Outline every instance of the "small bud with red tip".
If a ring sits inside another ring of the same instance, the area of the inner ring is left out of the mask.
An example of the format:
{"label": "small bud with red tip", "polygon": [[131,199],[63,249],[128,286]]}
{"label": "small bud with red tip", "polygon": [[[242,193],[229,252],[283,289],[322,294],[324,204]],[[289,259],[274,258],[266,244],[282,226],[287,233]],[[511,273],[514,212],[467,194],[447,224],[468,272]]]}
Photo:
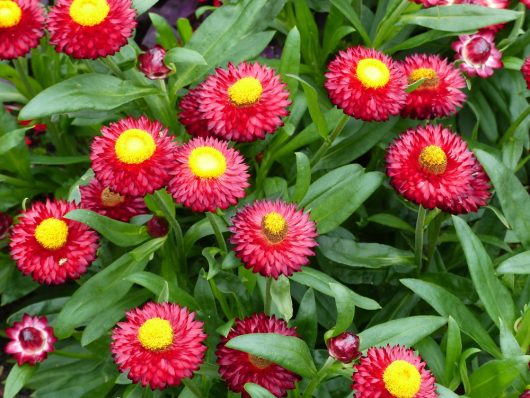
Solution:
{"label": "small bud with red tip", "polygon": [[169,229],[169,225],[166,219],[162,217],[154,216],[147,222],[147,231],[149,235],[155,238],[161,237],[167,235]]}
{"label": "small bud with red tip", "polygon": [[344,363],[349,363],[361,356],[361,352],[359,350],[359,338],[358,336],[348,332],[345,332],[337,336],[330,338],[327,342],[329,355],[334,358]]}
{"label": "small bud with red tip", "polygon": [[156,46],[150,49],[144,53],[138,56],[138,68],[144,73],[146,77],[152,80],[163,79],[167,77],[172,71],[170,68],[165,65],[164,60],[166,53],[165,49],[157,44]]}

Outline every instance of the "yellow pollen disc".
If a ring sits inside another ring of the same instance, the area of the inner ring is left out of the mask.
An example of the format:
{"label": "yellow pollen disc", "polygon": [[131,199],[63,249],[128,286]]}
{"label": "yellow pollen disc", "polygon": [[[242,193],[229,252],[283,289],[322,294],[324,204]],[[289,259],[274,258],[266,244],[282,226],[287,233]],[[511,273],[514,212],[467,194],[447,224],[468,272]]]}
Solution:
{"label": "yellow pollen disc", "polygon": [[201,178],[216,178],[222,176],[226,170],[226,160],[224,155],[218,150],[212,147],[206,146],[199,147],[192,150],[188,159],[188,165],[193,174]]}
{"label": "yellow pollen disc", "polygon": [[383,374],[383,379],[386,390],[396,398],[412,398],[419,392],[421,385],[421,376],[417,368],[408,362],[403,360],[396,360],[389,365],[385,370]]}
{"label": "yellow pollen disc", "polygon": [[157,317],[146,320],[139,329],[137,337],[143,347],[151,351],[159,351],[167,349],[173,342],[173,330],[169,321],[158,317]]}
{"label": "yellow pollen disc", "polygon": [[272,243],[278,243],[282,241],[285,237],[287,233],[288,228],[287,223],[284,217],[278,213],[273,211],[267,214],[263,217],[261,227],[264,234],[268,241]]}
{"label": "yellow pollen disc", "polygon": [[70,17],[78,24],[87,27],[96,26],[105,20],[109,13],[110,7],[106,0],[73,0],[69,10]]}
{"label": "yellow pollen disc", "polygon": [[439,175],[444,173],[447,167],[447,156],[443,150],[443,149],[438,146],[434,145],[429,145],[422,150],[419,157],[419,162],[422,167],[432,174]]}
{"label": "yellow pollen disc", "polygon": [[15,26],[20,22],[22,15],[22,10],[18,4],[11,0],[0,0],[0,28],[9,28]]}
{"label": "yellow pollen disc", "polygon": [[265,369],[269,367],[269,366],[273,364],[274,363],[262,357],[254,356],[249,354],[248,357],[249,362],[254,366],[259,369]]}
{"label": "yellow pollen disc", "polygon": [[439,79],[437,73],[433,69],[429,68],[419,68],[412,71],[408,79],[409,84],[412,84],[421,79],[426,79],[418,86],[421,88],[436,88],[439,83]]}
{"label": "yellow pollen disc", "polygon": [[356,72],[357,77],[365,87],[370,88],[381,88],[385,86],[388,82],[390,78],[390,72],[386,64],[379,60],[371,58],[367,58],[359,61],[357,65]]}
{"label": "yellow pollen disc", "polygon": [[116,155],[121,162],[128,164],[139,164],[149,159],[154,153],[156,149],[156,145],[152,136],[146,131],[138,129],[130,129],[121,133],[115,144],[115,151]]}
{"label": "yellow pollen disc", "polygon": [[261,82],[257,79],[253,77],[245,77],[240,79],[228,88],[228,94],[231,102],[238,106],[247,106],[252,105],[259,101],[261,97],[263,90]]}
{"label": "yellow pollen disc", "polygon": [[66,244],[68,236],[68,227],[65,221],[52,217],[44,220],[37,226],[34,232],[34,237],[41,246],[49,250],[57,250],[61,248]]}

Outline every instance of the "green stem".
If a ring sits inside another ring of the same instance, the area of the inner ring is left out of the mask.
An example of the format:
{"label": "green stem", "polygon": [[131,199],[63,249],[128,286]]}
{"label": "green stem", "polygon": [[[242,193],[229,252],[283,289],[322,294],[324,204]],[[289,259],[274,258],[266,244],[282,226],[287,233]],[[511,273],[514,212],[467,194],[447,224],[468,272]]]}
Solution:
{"label": "green stem", "polygon": [[265,314],[270,315],[272,311],[272,296],[271,292],[272,282],[272,278],[267,276],[266,281],[265,293],[264,304],[264,310]]}
{"label": "green stem", "polygon": [[427,261],[427,266],[429,265],[436,249],[438,237],[444,217],[444,213],[440,213],[429,223],[428,230],[428,238]]}
{"label": "green stem", "polygon": [[35,93],[32,87],[29,79],[27,66],[27,62],[26,58],[22,57],[18,57],[13,61],[14,63],[15,69],[23,84],[30,98],[34,97]]}
{"label": "green stem", "polygon": [[419,205],[415,233],[415,257],[416,263],[418,267],[418,273],[422,273],[421,272],[423,257],[423,250],[424,230],[426,213],[426,209],[421,205]]}
{"label": "green stem", "polygon": [[505,133],[501,139],[500,142],[501,145],[509,141],[512,137],[517,129],[520,125],[530,114],[530,106],[524,110],[514,122]]}
{"label": "green stem", "polygon": [[318,163],[318,162],[332,145],[335,139],[339,136],[349,119],[349,115],[343,114],[342,118],[339,121],[337,125],[329,137],[329,139],[324,142],[313,156],[310,163],[312,167]]}
{"label": "green stem", "polygon": [[328,357],[328,358],[317,374],[310,382],[306,388],[302,397],[303,398],[309,398],[313,397],[313,393],[320,384],[326,377],[328,375],[329,369],[335,362],[335,361],[332,357]]}
{"label": "green stem", "polygon": [[264,182],[266,178],[272,162],[271,161],[271,157],[269,152],[267,152],[264,157],[262,162],[257,171],[256,182],[256,189],[255,191],[257,195],[263,194],[263,190]]}
{"label": "green stem", "polygon": [[228,254],[228,249],[224,238],[217,223],[214,215],[210,212],[206,212],[206,215],[211,225],[216,238],[218,244],[224,255]]}
{"label": "green stem", "polygon": [[214,279],[215,278],[212,278],[208,280],[213,294],[219,303],[224,314],[228,320],[232,319],[234,317],[231,310],[225,297],[222,293],[218,288]]}
{"label": "green stem", "polygon": [[59,350],[55,350],[50,354],[69,358],[81,359],[85,359],[94,360],[98,359],[98,357],[94,355],[88,354],[84,354],[78,353]]}

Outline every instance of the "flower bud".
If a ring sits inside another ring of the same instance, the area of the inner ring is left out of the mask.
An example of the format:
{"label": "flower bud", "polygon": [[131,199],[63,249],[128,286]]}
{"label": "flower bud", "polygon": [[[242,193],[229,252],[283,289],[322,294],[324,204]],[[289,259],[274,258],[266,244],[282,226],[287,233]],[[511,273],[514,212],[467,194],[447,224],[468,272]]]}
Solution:
{"label": "flower bud", "polygon": [[166,219],[162,217],[154,216],[147,222],[147,231],[149,235],[155,238],[161,237],[167,235],[169,229],[169,225]]}
{"label": "flower bud", "polygon": [[327,342],[329,355],[334,358],[344,363],[349,363],[361,356],[361,352],[359,350],[359,338],[358,336],[348,332],[345,332],[337,336],[330,338]]}
{"label": "flower bud", "polygon": [[530,390],[526,390],[526,391],[522,393],[519,397],[520,398],[530,398]]}
{"label": "flower bud", "polygon": [[138,66],[140,70],[144,73],[146,77],[152,80],[163,79],[167,77],[171,73],[171,69],[167,67],[164,63],[164,58],[167,52],[161,46],[157,45],[146,52],[138,56]]}
{"label": "flower bud", "polygon": [[1,213],[0,211],[0,240],[1,240],[7,237],[10,228],[13,221],[12,217],[5,213]]}

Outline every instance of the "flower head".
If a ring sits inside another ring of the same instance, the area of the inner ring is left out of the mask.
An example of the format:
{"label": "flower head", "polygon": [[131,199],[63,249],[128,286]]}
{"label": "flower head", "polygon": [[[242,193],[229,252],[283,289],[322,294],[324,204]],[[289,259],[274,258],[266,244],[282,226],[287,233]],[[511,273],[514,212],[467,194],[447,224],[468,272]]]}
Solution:
{"label": "flower head", "polygon": [[408,130],[399,137],[388,148],[386,158],[387,172],[392,186],[407,199],[428,209],[439,208],[452,214],[466,213],[477,211],[478,207],[486,205],[490,196],[489,187],[489,180],[482,167],[461,137],[440,125],[427,125]]}
{"label": "flower head", "polygon": [[167,77],[171,72],[172,70],[165,65],[164,60],[166,53],[165,49],[158,45],[157,45],[143,53],[138,56],[138,67],[142,73],[143,72],[146,77],[152,80],[163,79]]}
{"label": "flower head", "polygon": [[437,55],[416,54],[407,57],[403,62],[403,69],[410,85],[423,78],[425,80],[413,91],[407,95],[407,102],[401,113],[403,117],[408,117],[420,119],[431,119],[448,116],[456,113],[458,108],[461,107],[466,99],[466,94],[461,90],[466,87],[465,81],[458,70],[451,64]]}
{"label": "flower head", "polygon": [[317,235],[315,223],[310,220],[309,214],[297,209],[295,204],[290,204],[280,201],[261,200],[246,206],[238,211],[232,219],[230,230],[233,234],[230,240],[235,247],[236,256],[242,260],[246,267],[262,275],[277,278],[281,275],[289,276],[300,270],[302,266],[309,263],[309,256],[314,255],[313,247],[317,246],[316,239]]}
{"label": "flower head", "polygon": [[26,275],[31,274],[32,278],[40,283],[51,284],[60,284],[69,279],[77,279],[84,273],[96,257],[96,252],[98,248],[98,235],[82,223],[64,218],[65,214],[77,208],[75,204],[58,200],[53,201],[37,202],[29,209],[23,213],[18,222],[12,229],[10,245],[12,258],[16,261],[17,267]]}
{"label": "flower head", "polygon": [[50,33],[50,43],[55,46],[57,51],[66,53],[74,58],[83,59],[94,59],[115,54],[120,48],[126,44],[136,26],[135,13],[131,0],[58,0],[51,9],[48,18],[48,29]]}
{"label": "flower head", "polygon": [[327,342],[329,355],[334,358],[344,363],[349,363],[360,357],[361,353],[359,349],[359,338],[358,336],[348,332],[345,332],[337,336],[330,338]]}
{"label": "flower head", "polygon": [[207,137],[211,134],[208,128],[208,120],[204,118],[203,114],[200,110],[200,99],[201,86],[190,90],[181,100],[179,105],[181,110],[179,117],[179,121],[186,127],[186,131],[191,135],[197,137]]}
{"label": "flower head", "polygon": [[297,336],[295,329],[287,327],[286,322],[273,316],[269,317],[260,312],[242,320],[237,320],[227,336],[222,338],[217,347],[216,355],[220,374],[227,384],[230,390],[242,393],[243,398],[250,398],[244,389],[245,383],[252,383],[257,384],[267,389],[276,397],[285,397],[287,390],[293,389],[300,378],[295,374],[276,364],[266,359],[254,356],[244,352],[232,349],[226,347],[226,343],[231,339],[237,336],[254,333],[274,333],[286,336]]}
{"label": "flower head", "polygon": [[520,395],[519,398],[530,398],[530,389],[528,390],[527,390]]}
{"label": "flower head", "polygon": [[171,171],[172,178],[168,185],[168,189],[175,199],[177,203],[181,203],[195,211],[203,212],[208,211],[214,212],[217,208],[224,209],[236,204],[239,199],[245,197],[245,190],[249,185],[248,180],[249,176],[247,172],[248,168],[238,151],[228,147],[227,143],[213,138],[207,138],[197,137],[177,149],[176,156],[176,161]]}
{"label": "flower head", "polygon": [[373,347],[368,350],[367,355],[362,357],[358,364],[354,365],[353,383],[352,388],[356,391],[355,398],[371,398],[376,396],[387,398],[434,398],[438,397],[435,384],[435,379],[429,370],[425,370],[426,364],[414,351],[403,346],[388,346],[380,348]]}
{"label": "flower head", "polygon": [[17,362],[20,367],[25,363],[33,365],[46,359],[48,353],[54,351],[54,344],[56,341],[53,330],[49,325],[46,317],[32,317],[25,312],[20,322],[14,322],[13,327],[5,329],[7,336],[10,340],[5,347],[5,352],[12,355]]}
{"label": "flower head", "polygon": [[111,352],[118,367],[121,372],[128,372],[128,378],[135,382],[154,389],[163,389],[167,387],[179,385],[182,379],[192,377],[193,372],[197,370],[202,362],[206,347],[203,342],[206,338],[203,328],[203,323],[194,319],[196,313],[190,313],[187,309],[172,303],[157,303],[149,302],[141,308],[133,309],[126,313],[126,321],[118,323],[112,333]]}
{"label": "flower head", "polygon": [[12,59],[23,56],[28,53],[31,49],[38,46],[41,38],[44,34],[44,22],[45,20],[44,11],[39,1],[31,0],[0,0],[0,60],[5,60]]}
{"label": "flower head", "polygon": [[169,166],[174,160],[175,145],[167,134],[167,130],[157,121],[153,122],[142,116],[138,120],[131,117],[126,118],[102,128],[102,136],[94,138],[91,148],[91,155],[92,167],[97,178],[105,187],[109,187],[114,192],[122,195],[143,196],[165,186],[169,180]]}
{"label": "flower head", "polygon": [[[256,63],[252,64],[244,62],[236,66],[229,64],[227,69],[217,68],[215,74],[209,77],[198,87],[189,93],[190,99],[184,98],[181,102],[182,113],[180,119],[191,134],[204,135],[201,128],[206,127],[209,134],[214,135],[222,139],[243,142],[253,141],[264,138],[267,133],[273,133],[283,124],[282,117],[289,115],[287,108],[290,104],[289,94],[279,76],[273,69]],[[192,126],[192,122],[200,118],[204,120],[199,129]],[[199,106],[195,111],[189,109],[192,104]]]}
{"label": "flower head", "polygon": [[385,121],[391,116],[399,114],[405,103],[406,97],[405,89],[407,81],[400,67],[389,57],[379,51],[360,46],[356,46],[341,52],[328,66],[329,71],[325,74],[326,80],[324,84],[327,90],[332,103],[343,110],[347,114],[355,118],[367,121]]}
{"label": "flower head", "polygon": [[527,88],[528,89],[530,89],[530,56],[525,58],[521,71],[525,80]]}
{"label": "flower head", "polygon": [[470,35],[460,35],[458,40],[452,43],[452,47],[457,53],[457,60],[462,61],[459,67],[470,76],[478,75],[479,77],[486,78],[492,75],[494,70],[504,66],[501,60],[502,55],[496,47],[494,41],[494,34],[490,31],[485,31]]}
{"label": "flower head", "polygon": [[108,187],[103,186],[97,179],[92,179],[88,185],[84,186],[80,186],[81,198],[81,202],[80,206],[85,209],[91,210],[107,217],[122,221],[127,222],[134,216],[147,213],[147,209],[143,197],[136,196],[122,195],[114,192]]}

